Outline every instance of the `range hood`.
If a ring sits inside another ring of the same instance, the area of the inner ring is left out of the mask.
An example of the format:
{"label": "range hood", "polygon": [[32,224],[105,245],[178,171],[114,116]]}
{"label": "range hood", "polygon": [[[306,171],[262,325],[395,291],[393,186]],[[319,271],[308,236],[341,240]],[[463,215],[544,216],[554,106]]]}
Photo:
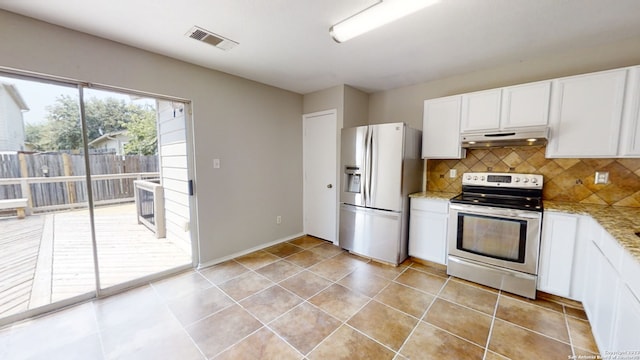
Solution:
{"label": "range hood", "polygon": [[476,148],[499,147],[526,146],[539,146],[547,144],[549,129],[548,127],[533,127],[529,128],[512,129],[489,132],[481,132],[465,133],[461,135],[462,148]]}

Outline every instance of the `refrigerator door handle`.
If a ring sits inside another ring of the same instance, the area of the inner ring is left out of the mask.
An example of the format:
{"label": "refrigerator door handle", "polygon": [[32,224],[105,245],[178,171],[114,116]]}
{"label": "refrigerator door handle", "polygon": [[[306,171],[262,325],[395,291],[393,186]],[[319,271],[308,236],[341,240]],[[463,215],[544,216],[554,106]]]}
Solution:
{"label": "refrigerator door handle", "polygon": [[369,198],[369,205],[375,204],[373,197],[376,193],[377,179],[376,181],[377,176],[380,176],[377,171],[377,167],[379,152],[377,141],[379,140],[377,135],[378,133],[377,128],[373,128],[371,132],[371,157],[369,167],[370,176],[369,189],[368,200]]}
{"label": "refrigerator door handle", "polygon": [[362,185],[363,187],[363,205],[367,206],[368,202],[368,196],[367,198],[368,193],[369,173],[369,160],[370,156],[369,137],[369,127],[367,127],[364,138],[364,160]]}

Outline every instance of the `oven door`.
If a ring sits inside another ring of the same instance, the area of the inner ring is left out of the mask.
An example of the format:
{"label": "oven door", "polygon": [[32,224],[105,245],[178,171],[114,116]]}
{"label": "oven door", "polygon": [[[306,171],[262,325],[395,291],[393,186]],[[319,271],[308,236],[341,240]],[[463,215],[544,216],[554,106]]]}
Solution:
{"label": "oven door", "polygon": [[448,244],[449,254],[454,256],[531,274],[537,274],[542,212],[509,209],[483,206],[459,204],[454,203],[450,205],[449,239]]}

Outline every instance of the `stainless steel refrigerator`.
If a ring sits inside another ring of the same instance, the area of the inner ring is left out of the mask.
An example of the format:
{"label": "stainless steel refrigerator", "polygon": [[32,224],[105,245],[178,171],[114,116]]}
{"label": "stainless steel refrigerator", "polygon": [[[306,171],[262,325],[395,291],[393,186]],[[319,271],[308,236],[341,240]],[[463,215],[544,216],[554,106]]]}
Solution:
{"label": "stainless steel refrigerator", "polygon": [[422,190],[423,162],[420,157],[421,141],[421,131],[407,127],[404,123],[390,123],[343,129],[341,135],[341,181],[339,243],[341,247],[354,253],[390,264],[397,265],[407,258],[409,202],[408,194]]}

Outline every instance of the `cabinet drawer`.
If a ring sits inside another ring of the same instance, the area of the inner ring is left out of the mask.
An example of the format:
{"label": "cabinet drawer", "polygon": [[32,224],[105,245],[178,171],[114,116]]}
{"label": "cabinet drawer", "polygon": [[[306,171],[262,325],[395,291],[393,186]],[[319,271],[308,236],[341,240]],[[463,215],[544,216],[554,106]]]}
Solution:
{"label": "cabinet drawer", "polygon": [[433,199],[419,198],[411,198],[411,210],[419,210],[446,214],[448,211],[449,202],[446,200]]}

